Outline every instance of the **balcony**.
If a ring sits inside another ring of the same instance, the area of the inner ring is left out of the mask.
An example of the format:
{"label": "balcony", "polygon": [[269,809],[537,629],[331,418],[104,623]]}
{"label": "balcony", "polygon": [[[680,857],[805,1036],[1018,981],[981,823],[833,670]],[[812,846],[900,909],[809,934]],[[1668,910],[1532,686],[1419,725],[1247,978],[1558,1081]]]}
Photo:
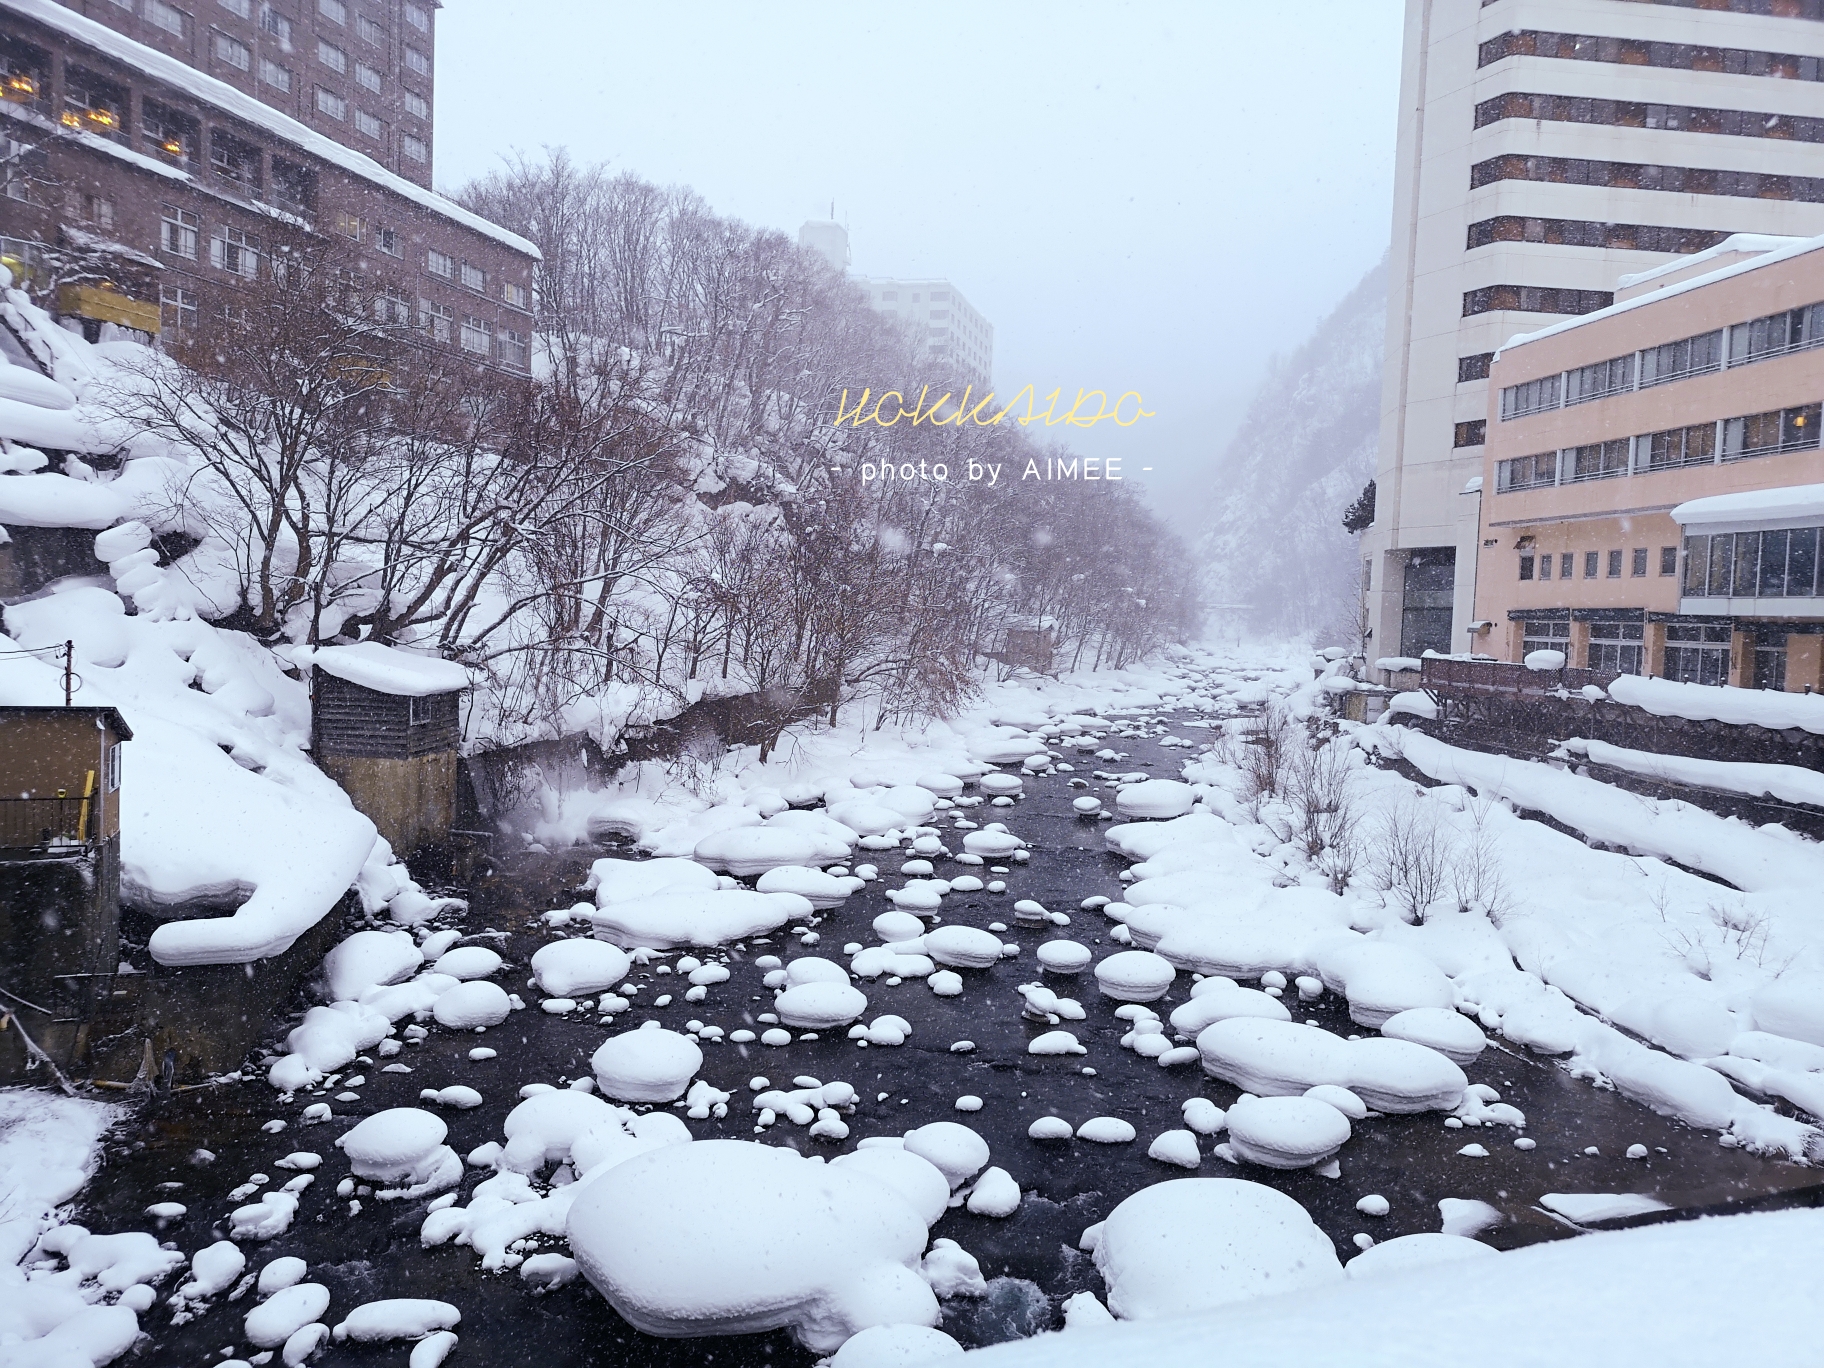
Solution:
{"label": "balcony", "polygon": [[47,799],[17,798],[0,799],[0,850],[15,858],[23,852],[35,856],[54,856],[80,853],[94,837],[94,826],[100,805],[93,799],[64,797]]}

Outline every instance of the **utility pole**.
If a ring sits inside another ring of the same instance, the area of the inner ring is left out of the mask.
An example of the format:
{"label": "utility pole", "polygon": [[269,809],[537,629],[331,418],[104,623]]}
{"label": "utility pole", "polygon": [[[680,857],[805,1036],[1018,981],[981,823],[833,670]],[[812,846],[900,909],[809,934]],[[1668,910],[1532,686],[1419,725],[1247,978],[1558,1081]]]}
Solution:
{"label": "utility pole", "polygon": [[73,640],[66,639],[63,650],[64,661],[63,678],[64,706],[68,707],[72,705],[73,683]]}

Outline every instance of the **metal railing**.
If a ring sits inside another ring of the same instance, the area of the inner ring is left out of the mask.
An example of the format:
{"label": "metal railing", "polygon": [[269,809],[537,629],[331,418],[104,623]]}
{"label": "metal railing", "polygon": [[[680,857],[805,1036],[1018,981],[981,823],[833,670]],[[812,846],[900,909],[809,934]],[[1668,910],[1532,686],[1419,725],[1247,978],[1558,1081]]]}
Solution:
{"label": "metal railing", "polygon": [[1563,689],[1575,692],[1590,684],[1605,690],[1618,677],[1616,672],[1577,668],[1553,670],[1533,670],[1522,664],[1507,662],[1460,660],[1426,656],[1422,662],[1421,689],[1446,692],[1544,695]]}
{"label": "metal railing", "polygon": [[21,850],[46,850],[84,845],[93,833],[99,806],[95,799],[67,798],[48,799],[0,798],[0,849]]}

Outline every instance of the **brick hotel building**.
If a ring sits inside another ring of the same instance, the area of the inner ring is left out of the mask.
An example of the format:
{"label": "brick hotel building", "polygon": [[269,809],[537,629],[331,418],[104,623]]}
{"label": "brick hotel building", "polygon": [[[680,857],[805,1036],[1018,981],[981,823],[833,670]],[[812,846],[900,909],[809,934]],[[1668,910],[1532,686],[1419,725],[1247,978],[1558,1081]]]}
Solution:
{"label": "brick hotel building", "polygon": [[[393,322],[415,321],[427,342],[506,370],[525,371],[530,362],[532,272],[539,253],[532,244],[431,191],[435,0],[0,0],[0,258],[46,306],[90,337],[156,336],[206,325],[197,305],[204,294],[258,276],[264,246],[273,231],[301,226],[347,238],[362,272],[380,287]],[[105,263],[105,279],[50,289],[49,258],[75,249]]]}

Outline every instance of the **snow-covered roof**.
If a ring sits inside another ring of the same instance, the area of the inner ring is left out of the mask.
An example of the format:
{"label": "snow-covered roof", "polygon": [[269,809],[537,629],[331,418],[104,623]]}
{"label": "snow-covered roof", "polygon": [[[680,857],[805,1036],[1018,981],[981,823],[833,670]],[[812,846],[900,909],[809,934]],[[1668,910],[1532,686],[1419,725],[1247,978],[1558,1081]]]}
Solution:
{"label": "snow-covered roof", "polygon": [[536,259],[543,259],[536,245],[449,200],[390,171],[372,159],[345,146],[218,79],[72,11],[53,0],[0,0],[0,8],[25,15],[214,107],[448,219]]}
{"label": "snow-covered roof", "polygon": [[1674,507],[1669,515],[1682,527],[1768,524],[1782,526],[1793,526],[1808,521],[1824,520],[1824,483],[1753,490],[1688,500]]}
{"label": "snow-covered roof", "polygon": [[346,681],[393,696],[421,697],[467,689],[475,682],[466,668],[453,662],[373,642],[360,642],[349,645],[294,649],[291,657],[300,664],[308,663]]}
{"label": "snow-covered roof", "polygon": [[[1643,294],[1590,313],[1567,319],[1539,330],[1511,337],[1494,355],[1497,360],[1508,350],[1602,320],[1642,306],[1659,302],[1697,288],[1753,271],[1777,265],[1813,251],[1824,249],[1824,236],[1789,240],[1785,246],[1668,286],[1661,290]],[[1689,265],[1689,259],[1681,258],[1673,266]]]}
{"label": "snow-covered roof", "polygon": [[1698,252],[1682,255],[1643,271],[1619,276],[1616,289],[1629,289],[1704,262],[1739,253],[1760,253],[1772,251],[1806,240],[1797,236],[1745,233],[1730,234],[1712,247]]}

